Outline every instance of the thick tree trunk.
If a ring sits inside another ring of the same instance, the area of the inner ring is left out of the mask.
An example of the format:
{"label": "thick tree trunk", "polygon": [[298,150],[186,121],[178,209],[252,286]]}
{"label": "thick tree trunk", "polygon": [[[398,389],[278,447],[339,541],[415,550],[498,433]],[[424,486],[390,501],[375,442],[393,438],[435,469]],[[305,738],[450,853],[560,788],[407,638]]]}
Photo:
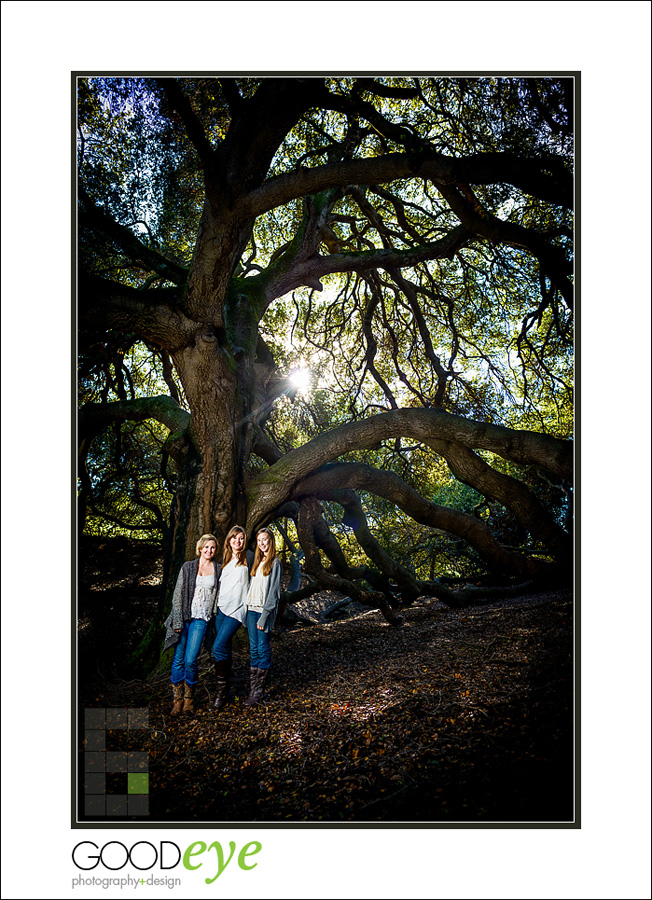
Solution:
{"label": "thick tree trunk", "polygon": [[[238,420],[242,417],[235,368],[225,352],[220,348],[214,333],[205,330],[198,335],[195,344],[175,354],[174,358],[191,411],[189,437],[195,457],[199,462],[198,471],[185,483],[185,501],[190,507],[184,511],[183,520],[186,535],[182,538],[179,529],[175,534],[175,545],[181,538],[188,558],[192,558],[196,541],[203,533],[214,533],[219,541],[223,539],[235,516],[237,489],[241,468]],[[188,496],[188,487],[192,482],[192,496]]]}

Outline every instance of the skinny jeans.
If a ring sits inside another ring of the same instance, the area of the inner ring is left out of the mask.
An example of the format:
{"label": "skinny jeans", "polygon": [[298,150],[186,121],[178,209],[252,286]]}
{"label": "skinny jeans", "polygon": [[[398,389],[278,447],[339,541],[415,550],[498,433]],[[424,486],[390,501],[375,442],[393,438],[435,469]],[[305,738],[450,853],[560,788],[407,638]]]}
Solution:
{"label": "skinny jeans", "polygon": [[269,669],[271,665],[271,657],[270,634],[256,628],[262,614],[248,609],[247,618],[247,628],[249,637],[250,651],[250,663],[251,667],[257,667],[263,669]]}
{"label": "skinny jeans", "polygon": [[175,650],[172,663],[171,674],[172,685],[185,681],[188,685],[195,685],[198,680],[198,658],[201,647],[208,623],[202,619],[192,619],[183,625]]}
{"label": "skinny jeans", "polygon": [[232,656],[232,640],[233,636],[240,626],[240,621],[223,613],[220,609],[215,620],[216,632],[216,637],[213,646],[212,654],[216,662],[231,660]]}

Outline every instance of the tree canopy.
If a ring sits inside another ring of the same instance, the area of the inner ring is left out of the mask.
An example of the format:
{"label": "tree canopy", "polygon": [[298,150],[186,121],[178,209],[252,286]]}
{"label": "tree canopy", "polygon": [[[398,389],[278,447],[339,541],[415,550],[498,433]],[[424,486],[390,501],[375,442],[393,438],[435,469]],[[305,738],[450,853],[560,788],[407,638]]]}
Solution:
{"label": "tree canopy", "polygon": [[572,555],[573,204],[573,79],[564,77],[313,77],[78,78],[79,525],[90,533],[123,533],[165,541],[171,568],[192,554],[197,535],[210,531],[222,539],[233,523],[254,530],[271,522],[292,550],[302,548],[310,583],[302,592],[329,586],[379,608],[394,622],[397,608],[427,591],[452,605],[464,605],[473,594],[459,583],[507,585],[569,578]]}

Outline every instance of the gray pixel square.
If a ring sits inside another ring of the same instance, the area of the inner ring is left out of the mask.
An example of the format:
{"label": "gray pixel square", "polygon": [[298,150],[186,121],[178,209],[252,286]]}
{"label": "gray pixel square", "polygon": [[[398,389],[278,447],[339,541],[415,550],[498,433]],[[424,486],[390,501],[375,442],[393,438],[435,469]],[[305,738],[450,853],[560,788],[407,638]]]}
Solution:
{"label": "gray pixel square", "polygon": [[129,729],[143,729],[148,727],[149,723],[149,708],[136,708],[134,709],[129,709],[128,713]]}
{"label": "gray pixel square", "polygon": [[88,751],[100,751],[106,749],[106,732],[104,729],[100,730],[86,730],[84,737],[84,748]]}
{"label": "gray pixel square", "polygon": [[85,711],[85,730],[94,729],[100,730],[105,728],[105,709],[103,708],[96,709],[92,708],[87,708]]}
{"label": "gray pixel square", "polygon": [[105,758],[106,754],[103,752],[85,752],[84,757],[84,772],[105,772]]}
{"label": "gray pixel square", "polygon": [[129,753],[128,768],[128,773],[144,772],[148,772],[148,767],[149,755],[147,751],[137,752],[133,751]]}
{"label": "gray pixel square", "polygon": [[140,815],[144,816],[149,815],[149,795],[128,795],[128,815]]}
{"label": "gray pixel square", "polygon": [[106,753],[106,772],[128,772],[128,756],[127,752],[112,751]]}
{"label": "gray pixel square", "polygon": [[86,773],[84,780],[84,789],[87,794],[104,794],[106,791],[106,778],[104,773]]}
{"label": "gray pixel square", "polygon": [[128,708],[111,708],[106,710],[106,729],[128,729]]}
{"label": "gray pixel square", "polygon": [[86,815],[91,816],[100,816],[104,817],[106,814],[105,797],[102,795],[86,795],[84,802],[84,810]]}
{"label": "gray pixel square", "polygon": [[127,795],[106,795],[106,812],[107,816],[127,816]]}

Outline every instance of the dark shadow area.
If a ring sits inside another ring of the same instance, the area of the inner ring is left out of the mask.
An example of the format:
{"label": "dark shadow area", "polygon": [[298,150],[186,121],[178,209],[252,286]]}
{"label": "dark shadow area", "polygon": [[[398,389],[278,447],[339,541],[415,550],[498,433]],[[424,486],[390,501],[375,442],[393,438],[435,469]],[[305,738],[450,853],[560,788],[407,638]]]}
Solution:
{"label": "dark shadow area", "polygon": [[[196,715],[172,718],[168,668],[164,667],[145,681],[128,681],[104,675],[111,669],[91,664],[92,650],[80,654],[79,708],[149,708],[149,729],[136,733],[106,733],[113,749],[146,751],[149,755],[149,821],[366,822],[569,822],[573,820],[573,737],[572,592],[557,591],[500,601],[486,607],[454,611],[427,597],[402,612],[406,623],[399,629],[390,628],[375,611],[347,620],[273,635],[273,667],[264,704],[253,708],[244,707],[248,676],[248,650],[243,630],[236,636],[232,700],[218,716],[211,709],[214,694],[209,654],[202,653]],[[145,622],[148,584],[120,588],[132,592],[130,602],[107,602],[101,610],[102,625],[88,634],[105,635],[101,658],[109,665],[112,646]]]}

